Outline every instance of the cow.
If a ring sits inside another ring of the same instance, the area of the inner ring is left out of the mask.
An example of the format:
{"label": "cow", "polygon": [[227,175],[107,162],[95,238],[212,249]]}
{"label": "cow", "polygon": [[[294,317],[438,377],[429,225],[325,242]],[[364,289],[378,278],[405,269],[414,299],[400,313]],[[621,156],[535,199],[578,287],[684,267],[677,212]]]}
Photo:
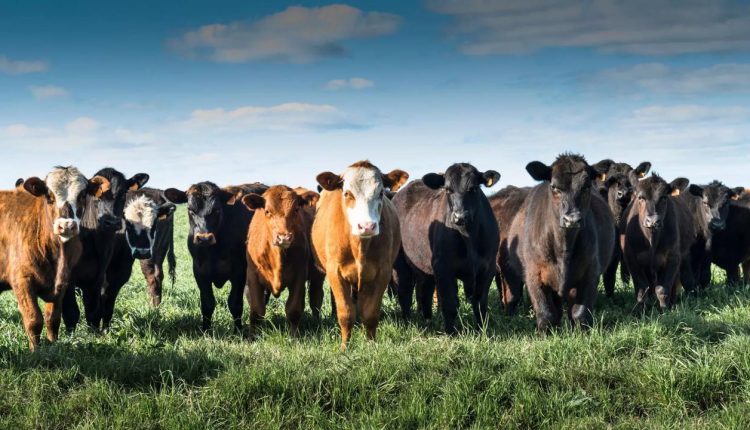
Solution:
{"label": "cow", "polygon": [[634,185],[634,199],[628,205],[626,216],[621,220],[620,231],[624,259],[632,277],[636,298],[635,311],[644,311],[648,293],[655,294],[661,311],[670,309],[675,303],[680,286],[690,293],[693,289],[694,284],[690,261],[690,251],[695,235],[690,213],[686,204],[675,195],[687,188],[689,181],[684,178],[678,178],[669,183],[656,174],[640,180],[632,171],[629,178]]}
{"label": "cow", "polygon": [[743,280],[745,284],[750,284],[750,192],[746,190],[738,195],[740,188],[733,188],[736,200],[732,200],[729,205],[725,228],[713,231],[712,250],[712,262],[726,271],[727,283],[731,285],[739,285],[741,281],[738,268],[741,264],[743,271]]}
{"label": "cow", "polygon": [[[86,199],[88,195],[101,196],[110,188],[109,180],[98,175],[88,180],[76,167],[56,167],[43,179],[32,177],[17,183],[15,190],[0,192],[0,262],[0,291],[12,289],[17,301],[31,351],[38,348],[44,319],[47,329],[46,338],[51,342],[57,341],[61,319],[63,297],[73,282],[73,269],[80,259],[83,248],[80,237],[80,221],[87,213]],[[43,316],[38,304],[38,298],[46,302]]]}
{"label": "cow", "polygon": [[690,211],[695,237],[690,253],[691,266],[698,288],[705,288],[711,283],[711,263],[714,244],[713,236],[715,232],[721,231],[726,228],[732,202],[740,197],[744,192],[744,187],[730,188],[718,181],[714,181],[704,186],[690,184],[687,192],[679,193],[679,199],[683,201]]}
{"label": "cow", "polygon": [[[120,172],[112,168],[105,168],[98,171],[94,176],[106,178],[110,186],[101,196],[91,195],[87,196],[85,214],[81,221],[80,237],[83,245],[83,253],[74,270],[75,287],[81,290],[86,320],[90,328],[97,330],[101,329],[102,311],[102,301],[101,292],[105,285],[107,269],[111,261],[114,249],[116,231],[122,228],[122,219],[127,192],[141,188],[149,180],[149,174],[139,173],[128,179]],[[63,304],[63,318],[68,332],[74,331],[80,319],[80,311],[75,297],[76,289],[71,287],[66,293]]]}
{"label": "cow", "polygon": [[[311,251],[309,256],[308,273],[308,287],[309,301],[312,312],[315,319],[319,321],[323,297],[318,294],[323,294],[323,287],[325,280],[325,272],[320,269],[316,263],[316,259],[311,245]],[[312,221],[315,218],[317,204],[320,199],[320,194],[303,187],[297,187],[293,189],[302,199],[308,203],[302,209]],[[311,242],[312,232],[312,222],[308,226],[308,236]],[[335,311],[335,301],[332,291],[330,293],[332,308]]]}
{"label": "cow", "polygon": [[220,188],[210,180],[191,185],[185,192],[171,187],[164,191],[165,197],[174,204],[187,203],[189,226],[187,244],[193,263],[193,272],[200,294],[202,321],[202,328],[205,332],[211,329],[212,319],[216,304],[212,285],[220,289],[228,280],[231,284],[227,305],[232,316],[235,330],[241,334],[242,328],[243,294],[245,283],[247,265],[245,244],[248,227],[253,215],[243,204],[236,204],[243,195],[251,193],[261,194],[267,190],[268,186],[258,183]]}
{"label": "cow", "polygon": [[597,175],[594,182],[597,190],[601,193],[605,200],[607,200],[607,190],[606,181],[611,177],[617,175],[624,175],[629,181],[630,173],[634,172],[637,178],[642,178],[647,175],[651,168],[651,163],[647,161],[642,162],[635,168],[624,162],[616,162],[610,159],[604,159],[591,166],[595,171]]}
{"label": "cow", "polygon": [[176,263],[173,238],[175,205],[167,200],[161,190],[150,188],[144,188],[128,192],[124,213],[124,227],[116,234],[113,256],[107,271],[107,281],[102,292],[102,328],[109,328],[113,316],[116,299],[121,289],[130,278],[135,260],[139,260],[141,270],[148,286],[150,305],[155,308],[161,304],[164,273],[163,265],[166,258],[168,265],[168,274],[174,286]]}
{"label": "cow", "polygon": [[521,298],[522,291],[512,288],[513,285],[523,285],[523,279],[516,279],[509,281],[506,277],[512,277],[514,273],[502,273],[501,260],[506,260],[508,257],[508,237],[509,227],[531,190],[531,187],[518,187],[510,185],[504,188],[489,197],[489,201],[494,215],[497,221],[499,228],[499,247],[496,264],[496,274],[495,278],[497,287],[500,293],[502,303],[507,314],[514,315],[519,302]]}
{"label": "cow", "polygon": [[[277,299],[285,288],[289,293],[286,304],[286,314],[292,335],[297,336],[299,332],[299,325],[304,309],[305,290],[312,253],[310,239],[310,234],[313,218],[310,212],[305,210],[316,198],[317,193],[305,193],[299,194],[291,188],[281,185],[271,187],[261,195],[253,193],[244,195],[241,201],[251,211],[255,212],[247,232],[247,271],[245,292],[250,310],[250,336],[255,337],[257,326],[265,316],[266,296],[267,290]],[[319,320],[323,297],[322,284],[313,286],[317,291],[310,291],[312,312],[315,318]]]}
{"label": "cow", "polygon": [[[616,228],[616,235],[619,235],[619,226],[625,210],[632,199],[633,193],[633,187],[628,176],[621,173],[616,173],[607,177],[604,183],[605,197],[614,220]],[[619,243],[615,242],[612,259],[603,276],[603,281],[606,297],[611,298],[614,296],[617,268],[620,267],[620,273],[623,284],[628,284],[630,280],[626,266],[622,261],[622,250]]]}
{"label": "cow", "polygon": [[396,264],[396,286],[403,317],[407,319],[410,315],[415,283],[424,317],[429,318],[431,313],[434,288],[437,288],[446,333],[452,334],[456,333],[455,321],[458,314],[458,280],[462,281],[466,296],[470,298],[476,324],[481,327],[486,323],[488,292],[496,272],[495,262],[498,252],[499,237],[498,224],[492,212],[490,204],[481,187],[491,187],[499,181],[500,174],[494,170],[480,171],[469,163],[457,163],[452,165],[443,173],[428,173],[421,179],[409,183],[392,198],[399,219],[402,242],[401,263]]}
{"label": "cow", "polygon": [[614,222],[605,202],[592,186],[597,174],[582,156],[568,153],[558,156],[551,166],[535,160],[525,167],[532,178],[543,182],[531,189],[510,225],[507,242],[502,252],[507,258],[501,258],[501,271],[515,297],[520,297],[523,282],[526,286],[535,312],[537,330],[543,334],[560,324],[564,304],[568,304],[568,317],[573,327],[589,328],[592,324],[594,305],[599,277],[610,261],[615,238]]}
{"label": "cow", "polygon": [[[315,178],[324,190],[317,205],[317,211],[312,229],[312,242],[317,265],[326,274],[335,299],[336,313],[341,331],[341,349],[345,351],[357,313],[360,315],[366,330],[367,339],[375,340],[383,295],[391,278],[392,268],[401,244],[398,218],[392,202],[384,196],[385,187],[396,192],[408,179],[408,174],[400,170],[394,170],[386,174],[368,161],[361,161],[351,165],[340,175],[330,172],[322,172]],[[352,294],[358,295],[355,312]]]}

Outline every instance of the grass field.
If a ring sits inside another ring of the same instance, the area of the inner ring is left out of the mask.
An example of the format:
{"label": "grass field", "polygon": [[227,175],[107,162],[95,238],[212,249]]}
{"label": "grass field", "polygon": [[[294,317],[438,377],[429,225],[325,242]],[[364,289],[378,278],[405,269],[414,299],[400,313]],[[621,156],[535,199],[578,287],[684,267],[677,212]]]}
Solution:
{"label": "grass field", "polygon": [[[715,286],[701,297],[684,300],[672,313],[635,318],[629,313],[634,303],[631,289],[619,285],[614,301],[600,298],[596,311],[597,327],[586,334],[565,330],[542,339],[535,334],[531,310],[511,319],[500,315],[497,289],[491,292],[491,320],[485,335],[469,329],[453,339],[440,334],[441,318],[404,324],[396,316],[398,304],[386,296],[377,343],[367,342],[359,326],[347,353],[339,353],[339,332],[327,302],[322,327],[313,326],[308,309],[301,339],[289,340],[281,299],[270,301],[270,317],[257,341],[251,342],[233,335],[227,307],[217,307],[213,333],[201,334],[198,291],[193,282],[185,241],[186,217],[183,207],[177,213],[178,280],[175,287],[166,286],[163,305],[157,312],[148,308],[145,284],[138,269],[120,296],[112,329],[102,336],[82,330],[32,354],[28,351],[14,297],[9,292],[0,296],[0,428],[92,428],[386,428],[750,428],[750,291]],[[466,322],[472,315],[465,303],[460,314]],[[216,290],[222,302],[229,290]]]}

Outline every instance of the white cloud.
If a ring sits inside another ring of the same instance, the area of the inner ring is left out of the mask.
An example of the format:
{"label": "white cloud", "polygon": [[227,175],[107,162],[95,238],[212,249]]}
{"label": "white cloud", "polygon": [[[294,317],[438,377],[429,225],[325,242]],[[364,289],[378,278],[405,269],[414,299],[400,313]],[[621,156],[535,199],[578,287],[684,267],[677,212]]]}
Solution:
{"label": "white cloud", "polygon": [[68,133],[75,135],[87,135],[96,132],[99,127],[98,122],[88,117],[80,117],[66,124],[65,128]]}
{"label": "white cloud", "polygon": [[523,53],[551,47],[575,47],[594,48],[602,51],[646,55],[669,55],[704,52],[750,51],[750,8],[746,3],[727,0],[607,0],[551,2],[547,0],[518,0],[498,1],[476,0],[428,0],[428,7],[435,12],[453,17],[455,22],[449,31],[464,53],[472,55]]}
{"label": "white cloud", "polygon": [[374,82],[364,78],[355,77],[347,79],[337,79],[331,80],[327,82],[324,88],[327,90],[356,89],[361,89],[370,88],[374,86]]}
{"label": "white cloud", "polygon": [[703,122],[726,122],[742,120],[750,118],[750,109],[739,106],[714,106],[692,105],[674,105],[668,106],[656,105],[639,108],[635,110],[629,118],[626,118],[626,124],[641,126],[681,126]]}
{"label": "white cloud", "polygon": [[65,88],[49,85],[45,86],[30,86],[29,89],[35,98],[40,100],[47,99],[65,97],[69,94]]}
{"label": "white cloud", "polygon": [[222,108],[194,110],[189,119],[179,124],[179,128],[196,129],[209,129],[226,132],[237,132],[253,130],[295,131],[309,129],[337,129],[360,128],[364,126],[354,121],[334,106],[325,104],[286,103],[268,107],[260,106],[244,106],[229,110]]}
{"label": "white cloud", "polygon": [[652,92],[698,93],[727,91],[732,92],[750,90],[750,64],[718,64],[708,67],[696,69],[687,69],[673,68],[660,63],[647,63],[625,68],[615,69],[604,71],[598,76],[597,80],[606,85],[619,84],[632,84]]}
{"label": "white cloud", "polygon": [[3,55],[0,55],[0,72],[12,75],[16,75],[40,72],[46,71],[48,67],[47,63],[43,61],[35,61],[13,60]]}
{"label": "white cloud", "polygon": [[376,37],[392,33],[396,30],[401,20],[398,15],[376,12],[365,12],[350,6],[338,4],[315,8],[295,6],[253,22],[236,22],[205,25],[168,41],[168,46],[174,51],[189,58],[208,59],[219,62],[239,63],[266,59],[302,63],[309,62],[327,57],[340,56],[347,52],[343,42],[351,39]]}

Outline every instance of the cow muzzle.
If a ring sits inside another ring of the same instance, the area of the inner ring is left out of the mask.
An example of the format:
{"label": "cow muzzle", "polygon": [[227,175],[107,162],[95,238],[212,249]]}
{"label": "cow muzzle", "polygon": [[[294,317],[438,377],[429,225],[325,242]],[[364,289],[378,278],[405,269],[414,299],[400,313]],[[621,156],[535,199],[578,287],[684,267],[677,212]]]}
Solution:
{"label": "cow muzzle", "polygon": [[651,215],[653,216],[646,216],[643,223],[644,227],[648,229],[654,230],[658,230],[662,226],[662,222],[659,216],[655,215]]}
{"label": "cow muzzle", "polygon": [[565,229],[569,229],[580,228],[582,224],[582,217],[580,212],[570,212],[572,213],[563,214],[560,218],[560,226]]}
{"label": "cow muzzle", "polygon": [[75,219],[67,218],[59,218],[54,221],[53,228],[53,232],[60,238],[62,242],[66,242],[72,238],[78,235],[79,231],[78,223]]}
{"label": "cow muzzle", "polygon": [[273,241],[273,245],[278,247],[282,249],[286,249],[290,247],[292,243],[293,237],[293,233],[286,233],[284,234],[276,234]]}
{"label": "cow muzzle", "polygon": [[719,231],[724,230],[726,226],[726,222],[723,220],[719,218],[715,218],[710,221],[709,225],[710,229]]}
{"label": "cow muzzle", "polygon": [[203,247],[214,246],[217,242],[214,233],[196,233],[193,238],[193,243],[198,246]]}
{"label": "cow muzzle", "polygon": [[356,227],[354,230],[354,234],[362,238],[367,238],[375,236],[379,234],[379,226],[377,222],[364,222],[362,223],[357,223]]}
{"label": "cow muzzle", "polygon": [[467,212],[465,211],[455,211],[451,213],[451,221],[454,225],[459,226],[463,226],[469,223],[470,218]]}

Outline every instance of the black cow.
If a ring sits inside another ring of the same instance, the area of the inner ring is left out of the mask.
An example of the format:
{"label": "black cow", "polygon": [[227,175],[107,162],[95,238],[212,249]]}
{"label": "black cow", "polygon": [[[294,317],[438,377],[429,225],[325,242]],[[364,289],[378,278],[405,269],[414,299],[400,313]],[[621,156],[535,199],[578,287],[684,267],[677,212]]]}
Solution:
{"label": "black cow", "polygon": [[500,260],[503,277],[516,297],[520,297],[522,282],[526,284],[536,316],[537,328],[542,333],[560,324],[564,304],[568,303],[568,314],[571,324],[589,328],[593,320],[593,311],[599,277],[610,262],[615,238],[615,230],[613,220],[605,202],[592,185],[597,175],[581,155],[563,154],[550,167],[539,161],[531,162],[525,167],[533,179],[543,182],[532,189],[510,225],[506,247],[502,252],[508,257]]}
{"label": "black cow", "polygon": [[228,281],[232,284],[228,299],[228,307],[238,333],[242,330],[243,295],[246,277],[246,251],[245,247],[247,232],[253,213],[242,204],[236,204],[243,195],[251,193],[262,194],[269,188],[265,185],[257,183],[245,185],[221,188],[210,181],[194,184],[185,192],[172,188],[165,190],[165,197],[173,203],[187,203],[189,221],[188,248],[193,260],[193,271],[200,293],[203,331],[211,328],[212,317],[216,304],[212,285],[220,288]]}
{"label": "black cow", "polygon": [[[100,196],[89,195],[86,200],[86,206],[81,224],[81,239],[83,246],[83,253],[73,272],[75,286],[81,290],[86,320],[89,326],[96,330],[100,330],[102,321],[101,294],[105,282],[107,269],[113,256],[116,232],[122,227],[122,219],[128,190],[138,190],[149,180],[149,174],[139,173],[128,179],[120,172],[112,168],[103,168],[94,175],[106,178],[109,182],[109,188]],[[75,296],[75,288],[67,289],[63,305],[63,319],[69,333],[74,330],[80,319],[80,312]]]}
{"label": "black cow", "polygon": [[109,327],[113,314],[116,300],[122,287],[131,277],[134,261],[140,260],[141,270],[147,282],[151,305],[156,308],[161,303],[162,293],[162,284],[164,276],[163,263],[167,259],[170,279],[173,285],[175,281],[175,269],[176,263],[173,238],[175,205],[167,201],[160,189],[144,188],[140,190],[128,192],[124,215],[125,228],[115,235],[115,247],[112,260],[107,271],[107,283],[102,293],[102,313],[103,327]]}
{"label": "black cow", "polygon": [[[742,194],[737,196],[737,199],[730,202],[725,229],[713,231],[712,262],[726,271],[727,283],[734,285],[740,284],[740,279],[738,267],[741,264],[743,271],[743,279],[745,284],[750,284],[750,194],[745,189]],[[735,194],[740,190],[736,187]]]}
{"label": "black cow", "polygon": [[629,181],[630,173],[633,172],[636,174],[636,178],[642,178],[647,175],[651,168],[651,163],[646,161],[640,163],[635,169],[627,163],[621,162],[616,162],[610,159],[604,159],[591,166],[596,172],[595,185],[604,198],[607,199],[607,192],[606,181],[611,177],[617,175],[624,175]]}
{"label": "black cow", "polygon": [[679,197],[687,206],[692,216],[692,221],[695,234],[695,240],[691,249],[691,265],[693,274],[696,278],[697,287],[706,288],[711,282],[711,264],[714,232],[721,231],[726,228],[732,201],[744,193],[744,188],[740,187],[732,189],[718,181],[714,181],[704,186],[691,184],[686,192],[680,193]]}
{"label": "black cow", "polygon": [[501,176],[495,171],[480,172],[471,164],[459,163],[449,167],[444,174],[431,173],[407,185],[392,198],[399,217],[402,240],[402,249],[395,265],[395,281],[403,315],[410,316],[413,292],[416,283],[420,308],[427,319],[431,316],[433,291],[437,287],[446,333],[454,333],[458,309],[457,280],[462,280],[466,296],[471,300],[476,323],[480,325],[486,320],[488,291],[495,273],[495,266],[499,237],[498,227],[487,198],[481,190],[481,186],[493,186]]}
{"label": "black cow", "polygon": [[690,251],[695,235],[691,216],[687,205],[680,199],[671,195],[687,188],[688,180],[684,178],[678,178],[669,183],[656,174],[639,181],[631,172],[631,183],[635,183],[634,198],[628,207],[626,217],[622,219],[620,227],[624,259],[632,276],[636,295],[636,310],[644,310],[647,293],[655,294],[661,310],[669,309],[675,302],[680,285],[690,292],[695,287],[690,262]]}

